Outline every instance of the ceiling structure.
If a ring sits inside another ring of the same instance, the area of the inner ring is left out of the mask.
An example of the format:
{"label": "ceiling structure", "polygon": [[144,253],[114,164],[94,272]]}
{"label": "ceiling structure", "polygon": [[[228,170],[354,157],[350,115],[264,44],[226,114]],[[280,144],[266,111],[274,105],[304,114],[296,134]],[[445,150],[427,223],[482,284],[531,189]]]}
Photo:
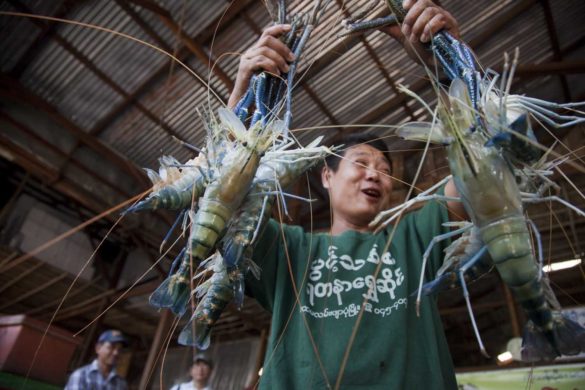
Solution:
{"label": "ceiling structure", "polygon": [[[151,187],[142,167],[157,168],[160,155],[171,155],[184,162],[193,154],[178,141],[201,146],[205,132],[197,113],[198,106],[216,109],[226,102],[237,72],[238,56],[250,46],[271,22],[263,4],[256,1],[166,0],[58,1],[8,0],[0,4],[0,164],[9,194],[3,195],[6,210],[20,194],[26,194],[82,222],[113,210],[82,229],[97,244],[118,219],[119,211]],[[410,184],[421,158],[422,144],[399,140],[386,126],[430,118],[418,102],[397,90],[402,83],[432,104],[434,94],[422,68],[412,62],[397,43],[377,31],[338,39],[342,19],[356,12],[366,2],[333,0],[309,42],[300,65],[293,106],[293,133],[303,145],[322,134],[331,140],[353,131],[372,133],[384,138],[390,147],[397,178]],[[512,91],[556,102],[585,100],[585,23],[585,3],[579,0],[520,0],[478,1],[444,0],[440,3],[460,21],[462,34],[485,68],[502,69],[503,55],[519,47],[519,63]],[[159,314],[147,306],[147,295],[167,272],[176,249],[158,263],[158,246],[175,217],[170,213],[160,212],[124,217],[107,240],[116,248],[114,261],[95,260],[101,269],[96,279],[77,283],[76,296],[56,315],[56,324],[77,332],[116,299],[121,298],[100,324],[137,323],[122,329],[148,346],[157,329]],[[74,278],[32,258],[24,258],[12,248],[3,248],[1,313],[27,313],[47,320]],[[522,319],[496,275],[490,274],[474,284],[472,293],[478,324],[490,353],[498,354],[510,337],[518,334]],[[557,205],[529,206],[528,213],[541,230],[546,258],[555,261],[584,256],[585,220]],[[457,368],[494,364],[479,354],[460,291],[445,293],[439,300],[448,338]],[[585,188],[583,165],[584,126],[553,132],[571,152],[577,166],[564,166],[563,171],[575,184],[568,184],[559,173],[561,195],[585,209],[579,189]],[[269,316],[252,299],[241,312],[229,307],[215,333],[219,340],[260,334],[269,324]],[[292,221],[308,226],[312,213],[314,226],[324,227],[329,219],[325,195],[314,175],[296,186],[296,190],[322,199],[312,207],[293,202],[289,208]],[[564,306],[582,305],[585,300],[584,274],[574,269],[551,274],[552,285]],[[154,270],[123,298],[126,287],[117,278],[130,249],[140,247],[147,265]],[[425,189],[448,173],[443,148],[431,148],[416,186]],[[291,2],[292,13],[310,9],[311,0]],[[408,187],[395,182],[395,202],[405,199]],[[542,143],[549,147],[555,138],[543,129],[536,129]],[[383,16],[388,13],[381,2],[375,13]],[[557,144],[555,151],[563,156],[568,150]]]}

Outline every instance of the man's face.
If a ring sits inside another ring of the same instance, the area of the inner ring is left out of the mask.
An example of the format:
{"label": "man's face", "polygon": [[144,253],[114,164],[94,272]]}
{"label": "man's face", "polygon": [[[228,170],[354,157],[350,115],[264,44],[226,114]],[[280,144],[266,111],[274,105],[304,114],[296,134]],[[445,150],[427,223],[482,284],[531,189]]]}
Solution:
{"label": "man's face", "polygon": [[191,369],[191,375],[193,380],[200,383],[207,383],[211,373],[211,368],[206,362],[200,361],[196,361],[198,362],[194,363]]}
{"label": "man's face", "polygon": [[116,365],[119,356],[124,347],[122,343],[117,343],[104,342],[96,344],[96,352],[98,361],[102,364],[108,367],[112,367]]}
{"label": "man's face", "polygon": [[334,218],[341,218],[358,227],[366,227],[378,213],[388,207],[392,185],[389,163],[380,150],[365,144],[349,147],[340,163],[336,172],[325,168],[322,177],[323,185],[329,190]]}

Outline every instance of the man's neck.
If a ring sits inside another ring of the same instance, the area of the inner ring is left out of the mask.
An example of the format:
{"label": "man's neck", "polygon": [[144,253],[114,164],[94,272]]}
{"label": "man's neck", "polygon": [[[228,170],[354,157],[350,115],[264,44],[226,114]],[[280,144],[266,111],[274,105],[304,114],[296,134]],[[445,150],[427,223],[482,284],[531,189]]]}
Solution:
{"label": "man's neck", "polygon": [[100,372],[104,378],[107,378],[112,370],[113,367],[102,363],[98,360],[98,368]]}
{"label": "man's neck", "polygon": [[202,389],[206,388],[207,384],[207,382],[199,381],[194,380],[193,382],[195,387],[195,389]]}
{"label": "man's neck", "polygon": [[368,225],[359,224],[353,223],[349,221],[341,219],[334,219],[332,226],[330,231],[333,236],[339,235],[349,230],[356,231],[364,233],[371,232],[371,230]]}

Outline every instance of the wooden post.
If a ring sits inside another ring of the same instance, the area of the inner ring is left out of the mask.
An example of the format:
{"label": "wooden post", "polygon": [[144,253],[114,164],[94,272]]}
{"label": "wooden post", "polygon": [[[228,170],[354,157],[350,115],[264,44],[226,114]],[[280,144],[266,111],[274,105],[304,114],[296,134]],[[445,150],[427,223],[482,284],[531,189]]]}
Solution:
{"label": "wooden post", "polygon": [[515,304],[513,298],[509,289],[503,282],[502,284],[510,317],[511,321],[513,337],[521,337],[521,333],[517,315]]}
{"label": "wooden post", "polygon": [[152,344],[143,371],[139,386],[139,389],[146,389],[150,386],[149,381],[152,375],[151,375],[156,365],[157,357],[159,352],[163,346],[165,337],[172,323],[173,316],[171,311],[168,309],[163,309]]}
{"label": "wooden post", "polygon": [[[97,330],[101,327],[103,322],[104,316],[99,318],[92,324],[84,338],[81,351],[76,362],[75,367],[71,368],[77,368],[83,365],[88,363],[90,361],[89,357],[93,354],[94,348],[93,348],[97,340]],[[101,313],[107,306],[110,302],[108,298],[106,297],[101,300],[98,313]]]}
{"label": "wooden post", "polygon": [[250,382],[245,388],[248,389],[257,388],[258,381],[260,380],[258,373],[263,366],[267,345],[268,331],[265,327],[261,332],[260,339],[260,344],[255,366],[254,376],[252,378]]}

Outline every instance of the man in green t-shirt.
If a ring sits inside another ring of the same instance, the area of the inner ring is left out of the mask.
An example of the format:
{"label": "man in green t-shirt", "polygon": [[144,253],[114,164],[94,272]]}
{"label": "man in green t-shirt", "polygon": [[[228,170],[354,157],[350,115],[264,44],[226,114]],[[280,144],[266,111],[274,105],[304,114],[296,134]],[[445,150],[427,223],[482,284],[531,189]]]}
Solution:
{"label": "man in green t-shirt", "polygon": [[[423,253],[433,237],[446,232],[442,225],[450,215],[465,215],[462,206],[455,202],[430,202],[420,210],[404,216],[399,223],[373,235],[368,225],[377,214],[388,207],[392,189],[390,160],[384,142],[355,138],[344,140],[343,159],[330,157],[322,172],[322,181],[330,196],[332,215],[332,227],[327,233],[308,233],[301,228],[269,221],[255,247],[253,259],[263,270],[260,281],[250,277],[245,281],[247,289],[272,315],[272,323],[260,387],[266,389],[315,389],[340,387],[346,389],[454,389],[456,385],[452,363],[435,301],[429,297],[423,300],[418,318],[411,294],[418,286]],[[257,43],[242,56],[230,106],[234,106],[245,91],[253,72],[264,70],[277,74],[288,72],[287,62],[295,58],[278,37],[291,27],[277,24],[265,30]],[[389,28],[384,31],[404,44],[408,40],[416,48],[430,39],[430,35],[444,29],[458,37],[457,23],[450,14],[429,0],[405,0],[404,5],[408,12],[402,27]],[[425,276],[431,280],[442,262],[442,247],[438,244],[431,254]],[[444,189],[445,195],[456,196],[455,186],[450,181]]]}

